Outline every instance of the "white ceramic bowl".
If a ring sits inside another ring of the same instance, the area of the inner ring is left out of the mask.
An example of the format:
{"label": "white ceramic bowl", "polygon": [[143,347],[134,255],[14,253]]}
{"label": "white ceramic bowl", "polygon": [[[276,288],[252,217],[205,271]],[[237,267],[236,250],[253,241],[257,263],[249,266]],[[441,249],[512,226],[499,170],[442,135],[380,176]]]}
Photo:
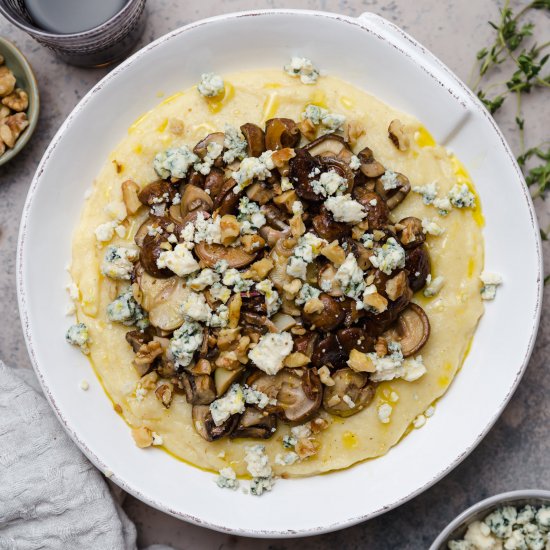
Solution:
{"label": "white ceramic bowl", "polygon": [[498,494],[483,500],[473,505],[458,516],[446,527],[432,544],[429,550],[447,550],[447,542],[458,539],[463,537],[469,524],[475,521],[481,521],[493,511],[503,506],[510,505],[518,507],[522,507],[526,505],[538,506],[550,504],[550,491],[531,489],[519,490]]}
{"label": "white ceramic bowl", "polygon": [[[32,184],[23,214],[18,251],[18,286],[21,317],[31,359],[46,394],[66,430],[98,469],[114,471],[113,480],[127,491],[151,505],[190,522],[223,531],[252,536],[291,536],[316,534],[346,527],[387,511],[427,489],[468,455],[492,426],[520,380],[535,339],[540,310],[541,288],[541,256],[538,228],[532,204],[519,169],[494,121],[467,88],[429,52],[392,24],[370,13],[355,19],[327,13],[283,10],[250,12],[220,16],[183,27],[155,41],[116,68],[86,95],[62,126],[43,157]],[[480,194],[487,222],[485,231],[487,267],[502,274],[505,281],[496,301],[488,305],[463,369],[438,407],[435,415],[423,429],[414,432],[385,456],[334,474],[303,479],[278,481],[274,491],[259,498],[216,488],[211,475],[175,460],[158,449],[146,453],[135,446],[124,423],[116,415],[84,357],[65,343],[63,335],[69,320],[64,316],[66,268],[70,255],[71,234],[80,214],[84,195],[110,151],[124,135],[131,122],[158,102],[157,91],[169,94],[194,84],[205,69],[223,73],[241,69],[282,66],[293,54],[311,58],[325,70],[347,80],[421,120],[439,141],[452,148],[470,171]],[[77,388],[83,377],[92,381],[87,394]]]}

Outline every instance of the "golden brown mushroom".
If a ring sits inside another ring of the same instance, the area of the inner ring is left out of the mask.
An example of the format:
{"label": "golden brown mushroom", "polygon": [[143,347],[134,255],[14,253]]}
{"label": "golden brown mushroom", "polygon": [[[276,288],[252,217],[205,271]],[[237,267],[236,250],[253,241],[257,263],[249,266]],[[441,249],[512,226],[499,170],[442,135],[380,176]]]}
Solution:
{"label": "golden brown mushroom", "polygon": [[394,341],[399,343],[404,357],[408,357],[417,353],[424,345],[427,341],[430,333],[430,325],[428,317],[422,308],[416,304],[411,303],[398,317],[393,327],[387,330],[383,335],[388,341]]}
{"label": "golden brown mushroom", "polygon": [[194,251],[206,267],[213,267],[219,260],[225,260],[228,264],[228,268],[241,268],[251,263],[256,258],[256,254],[250,254],[246,252],[241,248],[233,247],[227,247],[217,244],[208,244],[205,242],[201,242],[195,246]]}
{"label": "golden brown mushroom", "polygon": [[277,428],[277,419],[275,415],[257,409],[253,407],[246,407],[245,411],[241,417],[235,429],[231,434],[230,438],[247,438],[268,439],[274,434]]}
{"label": "golden brown mushroom", "polygon": [[326,411],[332,414],[343,417],[349,417],[359,412],[371,403],[374,397],[375,390],[373,384],[369,382],[368,375],[362,373],[356,372],[349,368],[345,368],[337,371],[332,375],[335,385],[325,387],[323,398],[323,406]]}
{"label": "golden brown mushroom", "polygon": [[257,125],[251,123],[247,123],[239,127],[247,143],[247,157],[258,157],[266,150],[265,137],[264,131]]}
{"label": "golden brown mushroom", "polygon": [[239,419],[239,415],[231,415],[224,423],[217,427],[214,422],[208,405],[194,405],[192,409],[192,414],[193,426],[200,436],[209,442],[217,440],[231,433],[237,425]]}
{"label": "golden brown mushroom", "polygon": [[298,143],[300,139],[300,133],[296,124],[293,120],[286,118],[274,118],[266,121],[265,138],[265,145],[268,150],[276,151],[277,150],[287,148],[294,148]]}

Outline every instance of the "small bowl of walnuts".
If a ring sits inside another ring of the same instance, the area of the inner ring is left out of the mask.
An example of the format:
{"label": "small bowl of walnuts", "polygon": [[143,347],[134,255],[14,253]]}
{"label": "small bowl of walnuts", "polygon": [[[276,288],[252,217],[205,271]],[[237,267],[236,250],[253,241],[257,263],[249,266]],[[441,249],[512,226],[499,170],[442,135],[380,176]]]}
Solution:
{"label": "small bowl of walnuts", "polygon": [[35,77],[31,67],[21,52],[10,42],[0,36],[0,166],[8,162],[23,148],[30,138],[38,121],[39,107],[39,95]]}

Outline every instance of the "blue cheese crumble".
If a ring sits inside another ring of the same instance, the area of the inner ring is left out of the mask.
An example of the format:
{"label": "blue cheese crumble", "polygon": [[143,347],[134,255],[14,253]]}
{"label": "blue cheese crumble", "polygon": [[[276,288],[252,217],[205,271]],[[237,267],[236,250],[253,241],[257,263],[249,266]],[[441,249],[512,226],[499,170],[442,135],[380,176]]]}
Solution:
{"label": "blue cheese crumble", "polygon": [[[198,172],[204,175],[208,175],[210,172],[213,165],[216,160],[221,154],[223,150],[223,147],[220,143],[212,142],[207,145],[207,150],[206,154],[201,162],[194,164],[194,169]],[[173,202],[173,204],[178,204],[181,200],[181,195],[178,202]]]}
{"label": "blue cheese crumble", "polygon": [[187,287],[195,291],[200,291],[220,281],[220,275],[210,268],[206,268],[201,270],[199,274],[193,278],[188,279],[187,283]]}
{"label": "blue cheese crumble", "polygon": [[330,112],[326,109],[309,103],[302,114],[302,120],[309,120],[313,125],[317,126],[321,124],[331,131],[336,131],[341,129],[346,121],[346,116]]}
{"label": "blue cheese crumble", "polygon": [[352,253],[349,253],[344,262],[338,269],[335,275],[335,279],[339,284],[345,295],[356,300],[358,300],[366,287],[364,280],[364,276],[363,272],[357,263],[356,259]]}
{"label": "blue cheese crumble", "polygon": [[81,351],[85,354],[89,354],[89,349],[88,344],[91,343],[91,340],[87,326],[83,323],[78,323],[70,326],[65,335],[65,338],[67,342],[75,346],[79,347]]}
{"label": "blue cheese crumble", "polygon": [[231,467],[227,467],[221,469],[218,476],[216,480],[216,484],[221,488],[225,488],[233,490],[237,489],[239,485],[236,475],[235,471]]}
{"label": "blue cheese crumble", "polygon": [[299,460],[299,455],[295,452],[291,451],[286,453],[280,453],[275,456],[275,464],[285,466],[291,465],[295,463]]}
{"label": "blue cheese crumble", "polygon": [[272,468],[269,463],[269,458],[266,453],[265,446],[261,444],[245,447],[245,455],[244,459],[247,464],[247,469],[253,478],[250,485],[251,495],[260,496],[263,492],[271,490],[274,484]]}
{"label": "blue cheese crumble", "polygon": [[502,284],[503,280],[499,274],[485,271],[483,271],[480,276],[481,281],[483,285],[480,292],[482,300],[492,300],[496,297],[497,287]]}
{"label": "blue cheese crumble", "polygon": [[347,194],[328,198],[325,202],[325,206],[332,214],[335,221],[339,222],[354,223],[358,223],[366,217],[366,213],[363,206],[357,201],[351,198],[351,195]]}
{"label": "blue cheese crumble", "polygon": [[286,269],[287,274],[295,278],[305,280],[307,276],[307,265],[313,261],[320,253],[322,247],[327,244],[325,240],[315,236],[313,233],[307,233],[300,237],[297,244],[293,250],[293,254],[289,259]]}
{"label": "blue cheese crumble", "polygon": [[438,188],[437,183],[433,182],[422,186],[413,186],[412,189],[413,192],[421,195],[423,203],[427,205],[431,205],[437,197],[438,193]]}
{"label": "blue cheese crumble", "polygon": [[183,244],[179,244],[172,250],[167,250],[160,253],[156,262],[159,269],[167,268],[180,277],[194,273],[200,269],[199,264],[193,256],[190,250]]}
{"label": "blue cheese crumble", "polygon": [[443,287],[446,279],[442,276],[438,276],[433,279],[430,273],[426,279],[426,285],[424,289],[423,293],[425,297],[432,297],[436,296],[440,292]]}
{"label": "blue cheese crumble", "polygon": [[466,184],[455,184],[448,193],[448,197],[453,207],[460,208],[475,207],[475,197]]}
{"label": "blue cheese crumble", "polygon": [[421,224],[422,222],[422,228],[424,233],[435,236],[441,236],[446,230],[438,224],[436,220],[428,218],[423,218]]}
{"label": "blue cheese crumble", "polygon": [[237,171],[232,172],[232,176],[237,184],[234,188],[234,192],[238,193],[249,185],[255,180],[263,181],[272,175],[270,171],[275,167],[272,160],[272,151],[266,151],[258,157],[248,157],[243,159]]}
{"label": "blue cheese crumble", "polygon": [[263,213],[261,212],[258,204],[252,201],[247,197],[241,198],[239,203],[237,220],[240,224],[240,230],[241,234],[253,234],[257,233],[258,229],[266,224],[266,219]]}
{"label": "blue cheese crumble", "polygon": [[220,426],[233,415],[243,413],[245,409],[245,398],[242,386],[238,384],[233,384],[223,397],[221,397],[210,404],[210,411],[215,425]]}
{"label": "blue cheese crumble", "polygon": [[305,283],[301,288],[295,300],[296,305],[302,305],[311,299],[318,298],[322,291],[312,286],[307,283]]}
{"label": "blue cheese crumble", "polygon": [[290,63],[284,66],[284,71],[292,77],[298,77],[302,83],[308,85],[315,84],[320,75],[319,70],[315,67],[310,59],[302,57],[292,56]]}
{"label": "blue cheese crumble", "polygon": [[162,179],[166,179],[170,177],[178,178],[182,178],[186,177],[188,170],[196,163],[200,162],[199,157],[195,154],[186,146],[172,148],[158,154],[154,157],[153,166],[155,171]]}
{"label": "blue cheese crumble", "polygon": [[122,323],[127,326],[136,325],[141,331],[148,326],[149,322],[146,314],[134,298],[131,286],[127,290],[122,293],[113,301],[107,306],[107,316],[110,321]]}
{"label": "blue cheese crumble", "polygon": [[233,287],[233,292],[247,292],[252,286],[254,284],[253,281],[242,278],[242,274],[235,268],[230,268],[225,271],[223,275],[222,281],[225,286],[229,287]]}
{"label": "blue cheese crumble", "polygon": [[273,283],[268,279],[266,279],[256,284],[255,288],[264,295],[268,318],[276,313],[280,309],[282,302],[277,291],[273,287]]}
{"label": "blue cheese crumble", "polygon": [[269,375],[275,375],[283,368],[285,358],[292,352],[293,344],[293,340],[291,334],[287,332],[280,333],[268,333],[262,336],[257,344],[248,354],[248,358],[261,370]]}
{"label": "blue cheese crumble", "polygon": [[384,174],[379,178],[382,183],[383,187],[385,191],[389,191],[398,188],[400,185],[398,178],[398,174],[390,170],[386,170]]}
{"label": "blue cheese crumble", "polygon": [[397,241],[391,236],[382,247],[375,249],[374,255],[369,258],[373,266],[379,269],[385,274],[389,275],[396,269],[401,269],[405,267],[405,251]]}
{"label": "blue cheese crumble", "polygon": [[241,132],[234,127],[226,124],[224,131],[224,146],[226,150],[224,153],[223,158],[224,162],[230,164],[237,160],[241,160],[245,158],[247,153],[247,142]]}
{"label": "blue cheese crumble", "polygon": [[174,362],[177,367],[185,367],[192,363],[194,353],[201,345],[203,341],[203,330],[201,326],[198,322],[191,321],[187,321],[178,329],[174,332],[169,344],[169,353]]}
{"label": "blue cheese crumble", "polygon": [[223,79],[218,75],[212,72],[201,74],[201,79],[197,87],[200,94],[206,97],[215,97],[220,95],[225,91],[224,83]]}
{"label": "blue cheese crumble", "polygon": [[347,180],[338,174],[334,170],[330,170],[321,174],[318,180],[313,180],[311,183],[311,187],[316,194],[325,197],[341,193],[346,190],[348,184]]}
{"label": "blue cheese crumble", "polygon": [[103,262],[101,266],[101,273],[104,275],[113,279],[124,280],[129,280],[133,271],[133,264],[138,258],[139,254],[137,250],[124,247],[109,246],[106,251]]}

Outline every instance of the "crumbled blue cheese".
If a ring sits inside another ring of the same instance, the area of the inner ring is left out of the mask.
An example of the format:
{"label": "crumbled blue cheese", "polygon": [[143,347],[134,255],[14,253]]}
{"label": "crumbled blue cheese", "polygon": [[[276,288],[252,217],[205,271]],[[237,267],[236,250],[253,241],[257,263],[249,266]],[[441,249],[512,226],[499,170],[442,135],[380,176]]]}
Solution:
{"label": "crumbled blue cheese", "polygon": [[386,170],[384,174],[379,178],[382,183],[383,187],[385,191],[389,191],[398,188],[400,185],[398,178],[398,174],[390,170]]}
{"label": "crumbled blue cheese", "polygon": [[134,298],[131,286],[127,290],[122,293],[113,301],[107,306],[107,316],[110,321],[119,322],[127,326],[136,325],[141,330],[147,327],[149,323],[146,314]]}
{"label": "crumbled blue cheese", "polygon": [[358,223],[365,218],[366,214],[363,206],[357,201],[351,198],[351,194],[347,194],[328,198],[325,202],[325,206],[333,215],[335,221],[339,222],[354,223]]}
{"label": "crumbled blue cheese", "polygon": [[107,242],[111,240],[114,235],[115,229],[118,225],[118,222],[114,221],[110,221],[99,225],[94,231],[97,241],[102,242]]}
{"label": "crumbled blue cheese", "polygon": [[228,262],[225,260],[218,260],[214,266],[214,271],[219,274],[223,274],[227,271],[228,267]]}
{"label": "crumbled blue cheese", "polygon": [[160,253],[156,262],[159,269],[167,268],[180,277],[191,274],[199,270],[200,268],[199,264],[193,256],[190,250],[183,244],[179,244],[172,250],[167,250]]}
{"label": "crumbled blue cheese", "polygon": [[214,283],[210,288],[210,294],[214,300],[219,300],[225,304],[229,299],[231,295],[231,290],[226,286],[219,283]]}
{"label": "crumbled blue cheese", "polygon": [[127,215],[126,204],[122,201],[115,200],[110,202],[105,206],[104,211],[114,220],[120,222],[124,220]]}
{"label": "crumbled blue cheese", "polygon": [[243,388],[243,392],[246,404],[253,405],[260,409],[264,409],[268,405],[276,405],[276,400],[271,398],[266,394],[258,390],[256,390],[246,385]]}
{"label": "crumbled blue cheese", "polygon": [[319,179],[310,182],[313,191],[318,195],[325,197],[341,193],[347,189],[348,183],[346,179],[333,170],[320,174]]}
{"label": "crumbled blue cheese", "polygon": [[325,109],[309,103],[302,114],[302,120],[309,120],[314,125],[319,125],[321,124],[331,131],[336,131],[341,129],[346,121],[346,117],[343,115],[332,113]]}
{"label": "crumbled blue cheese", "polygon": [[293,184],[288,177],[289,176],[282,176],[281,179],[281,188],[282,192],[294,189],[294,185]]}
{"label": "crumbled blue cheese", "polygon": [[438,236],[442,235],[446,230],[440,226],[436,221],[437,220],[426,218],[422,218],[422,228],[424,233],[429,235]]}
{"label": "crumbled blue cheese", "polygon": [[221,220],[220,216],[210,217],[206,218],[202,212],[198,214],[194,224],[194,235],[193,239],[195,243],[205,242],[208,244],[221,244]]}
{"label": "crumbled blue cheese", "polygon": [[422,186],[413,186],[412,189],[413,192],[422,195],[422,201],[427,205],[433,204],[434,200],[437,198],[438,192],[438,188],[437,183],[433,182]]}
{"label": "crumbled blue cheese", "polygon": [[235,471],[231,467],[227,467],[221,469],[217,478],[216,479],[216,484],[221,488],[227,488],[233,490],[237,489],[239,485],[236,475]]}
{"label": "crumbled blue cheese", "polygon": [[515,507],[511,506],[503,506],[487,516],[484,521],[495,535],[500,538],[507,538],[511,536],[513,528],[513,526],[517,519],[517,511]]}
{"label": "crumbled blue cheese", "polygon": [[75,346],[79,347],[81,351],[85,354],[89,354],[89,349],[88,345],[91,341],[89,334],[88,327],[83,323],[78,323],[70,326],[65,335],[65,338],[67,342]]}
{"label": "crumbled blue cheese", "polygon": [[257,233],[258,229],[266,224],[266,219],[264,215],[260,210],[259,205],[246,197],[242,197],[239,202],[238,214],[237,219],[240,224],[240,234],[252,234]]}
{"label": "crumbled blue cheese", "polygon": [[426,422],[426,418],[425,415],[421,414],[420,413],[413,421],[413,425],[415,429],[419,429],[424,426]]}
{"label": "crumbled blue cheese", "polygon": [[[212,142],[207,145],[207,152],[202,161],[194,164],[194,169],[198,172],[204,175],[208,175],[210,172],[213,165],[216,160],[221,154],[223,150],[223,146],[216,142]],[[181,196],[180,201],[181,203]]]}
{"label": "crumbled blue cheese", "polygon": [[233,384],[223,397],[221,397],[210,404],[210,411],[215,425],[220,426],[233,415],[243,413],[245,409],[245,400],[242,386],[238,384]]}
{"label": "crumbled blue cheese", "polygon": [[360,168],[361,164],[361,162],[358,156],[354,155],[352,155],[349,165],[352,170],[357,170]]}
{"label": "crumbled blue cheese", "polygon": [[253,361],[257,368],[270,375],[274,375],[282,369],[284,365],[284,359],[292,352],[293,342],[291,334],[286,331],[281,333],[269,333],[262,336],[257,344],[248,354],[248,358]]}
{"label": "crumbled blue cheese", "polygon": [[475,195],[471,192],[466,184],[455,184],[448,193],[448,197],[453,207],[460,208],[475,207]]}
{"label": "crumbled blue cheese", "polygon": [[292,56],[290,63],[284,66],[284,71],[291,76],[300,78],[301,82],[308,85],[315,84],[320,75],[319,70],[315,67],[310,59],[302,57]]}
{"label": "crumbled blue cheese", "polygon": [[223,79],[218,75],[212,72],[201,74],[201,79],[197,87],[200,94],[206,97],[215,97],[220,95],[225,91],[224,83]]}
{"label": "crumbled blue cheese", "polygon": [[303,204],[299,201],[294,201],[292,205],[292,213],[295,215],[301,215],[304,213]]}
{"label": "crumbled blue cheese", "polygon": [[161,178],[166,179],[170,177],[179,178],[184,178],[187,174],[188,170],[196,163],[200,161],[199,157],[195,154],[186,146],[172,148],[158,154],[154,157],[153,166],[156,172]]}
{"label": "crumbled blue cheese", "polygon": [[321,248],[326,244],[327,244],[325,240],[315,236],[313,233],[307,233],[300,237],[297,244],[293,250],[293,254],[289,259],[286,269],[287,274],[295,278],[305,280],[307,275],[307,264],[311,263],[320,253]]}
{"label": "crumbled blue cheese", "polygon": [[426,286],[423,292],[424,296],[428,297],[432,297],[437,295],[443,287],[446,279],[442,276],[438,276],[434,278],[429,274],[426,279]]}
{"label": "crumbled blue cheese", "polygon": [[311,299],[318,298],[322,291],[312,286],[307,283],[305,283],[301,288],[295,300],[296,305],[302,305]]}
{"label": "crumbled blue cheese", "polygon": [[287,264],[286,270],[287,274],[292,277],[301,279],[306,281],[307,273],[307,263],[302,259],[295,256],[291,256]]}
{"label": "crumbled blue cheese", "polygon": [[256,284],[255,288],[261,293],[265,296],[265,301],[267,312],[268,317],[270,317],[276,313],[280,309],[282,302],[277,291],[273,287],[273,283],[268,279],[266,279]]}
{"label": "crumbled blue cheese", "polygon": [[259,496],[264,492],[271,490],[274,484],[272,468],[269,463],[269,458],[266,453],[265,446],[261,444],[245,447],[245,455],[244,459],[247,464],[247,469],[253,478],[250,484],[250,490],[252,495]]}
{"label": "crumbled blue cheese", "polygon": [[298,440],[294,435],[290,435],[288,434],[284,436],[282,441],[283,447],[290,449],[294,448],[298,441]]}
{"label": "crumbled blue cheese", "polygon": [[389,275],[396,269],[402,269],[405,265],[405,252],[401,245],[391,236],[382,247],[375,249],[374,255],[369,258],[373,266],[379,269],[386,274]]}
{"label": "crumbled blue cheese", "polygon": [[261,157],[248,157],[243,159],[237,171],[232,172],[232,176],[237,185],[234,188],[234,192],[238,193],[253,182],[255,180],[263,181],[271,176],[271,170],[275,167],[271,158],[273,151],[266,151],[259,156]]}
{"label": "crumbled blue cheese", "polygon": [[291,428],[291,435],[298,441],[302,439],[306,439],[312,435],[311,427],[310,423],[306,423],[301,425],[295,426]]}
{"label": "crumbled blue cheese", "polygon": [[546,531],[550,531],[550,506],[542,506],[538,511],[535,516],[538,527],[542,530]]}
{"label": "crumbled blue cheese", "polygon": [[365,248],[369,249],[373,249],[374,248],[374,244],[375,242],[373,233],[366,232],[361,238],[362,242],[363,241]]}
{"label": "crumbled blue cheese", "polygon": [[212,314],[207,322],[208,326],[215,327],[219,327],[223,328],[227,326],[229,322],[229,310],[227,306],[221,304]]}
{"label": "crumbled blue cheese", "polygon": [[438,214],[441,216],[447,216],[452,209],[451,201],[446,197],[441,198],[436,198],[433,202],[433,206],[438,209]]}
{"label": "crumbled blue cheese", "polygon": [[193,321],[189,321],[184,323],[181,327],[174,332],[169,345],[169,352],[173,359],[176,366],[186,367],[191,363],[195,352],[201,345],[203,340],[203,331],[202,326],[198,323]]}
{"label": "crumbled blue cheese", "polygon": [[243,279],[241,274],[238,270],[234,268],[230,268],[224,272],[222,280],[223,284],[229,287],[233,287],[233,292],[247,292],[252,286],[254,284],[252,280]]}
{"label": "crumbled blue cheese", "polygon": [[126,280],[130,279],[133,269],[133,264],[138,258],[139,254],[137,250],[124,247],[109,246],[106,251],[103,262],[101,266],[101,270],[102,274],[113,279]]}
{"label": "crumbled blue cheese", "polygon": [[391,415],[393,411],[393,407],[388,403],[383,403],[378,407],[377,412],[378,417],[380,422],[384,424],[385,424],[389,423],[391,419]]}
{"label": "crumbled blue cheese", "polygon": [[390,342],[388,345],[388,356],[380,357],[374,352],[367,354],[375,367],[375,371],[371,375],[371,379],[376,382],[386,381],[401,377],[403,373],[403,369],[402,365],[404,360],[400,345],[395,342]]}
{"label": "crumbled blue cheese", "polygon": [[205,323],[209,321],[212,313],[210,306],[207,303],[204,294],[191,291],[189,291],[184,298],[180,306],[180,311],[184,314],[186,318],[196,321],[200,321]]}
{"label": "crumbled blue cheese", "polygon": [[364,276],[363,272],[357,263],[356,259],[352,253],[349,253],[344,262],[338,269],[335,275],[335,279],[339,284],[342,290],[346,296],[353,298],[357,300],[361,295],[365,289],[366,285],[364,281]]}
{"label": "crumbled blue cheese", "polygon": [[296,463],[299,459],[299,455],[295,452],[291,451],[283,454],[280,453],[275,456],[275,464],[283,466],[287,466]]}
{"label": "crumbled blue cheese", "polygon": [[477,521],[470,524],[464,537],[464,540],[472,545],[474,549],[480,548],[486,550],[498,550],[501,546],[497,538],[493,536],[488,526],[484,523]]}
{"label": "crumbled blue cheese", "polygon": [[496,296],[497,287],[502,284],[503,280],[501,275],[491,272],[483,271],[480,277],[481,281],[483,285],[481,289],[481,298],[484,300],[493,300]]}
{"label": "crumbled blue cheese", "polygon": [[195,291],[199,291],[203,290],[207,287],[211,286],[220,281],[220,275],[214,271],[210,268],[204,268],[198,275],[193,278],[190,278],[187,282],[187,287]]}
{"label": "crumbled blue cheese", "polygon": [[402,379],[408,382],[412,382],[422,377],[427,371],[427,370],[423,362],[423,357],[420,355],[415,358],[408,358],[403,361],[402,367],[403,371],[401,375]]}
{"label": "crumbled blue cheese", "polygon": [[227,164],[231,164],[236,160],[241,160],[245,158],[247,153],[247,141],[239,130],[232,126],[226,124],[224,131],[225,136],[224,139],[224,146],[226,150],[223,155],[223,159]]}

